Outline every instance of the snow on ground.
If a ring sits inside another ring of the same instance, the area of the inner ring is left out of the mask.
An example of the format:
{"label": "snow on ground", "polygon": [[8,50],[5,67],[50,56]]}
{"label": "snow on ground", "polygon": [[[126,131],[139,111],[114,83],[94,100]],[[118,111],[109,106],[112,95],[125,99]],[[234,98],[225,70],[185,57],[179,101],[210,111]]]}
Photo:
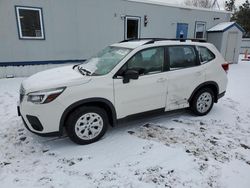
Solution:
{"label": "snow on ground", "polygon": [[208,187],[221,188],[250,188],[250,99],[250,89],[249,85],[250,79],[250,62],[243,62],[237,65],[231,65],[229,75],[229,84],[226,96],[216,104],[210,114],[204,117],[197,117],[184,110],[123,122],[118,126],[109,130],[107,134],[99,142],[85,146],[79,146],[72,143],[67,137],[59,138],[41,138],[27,131],[16,112],[16,105],[18,98],[19,85],[23,79],[0,79],[0,177],[1,187],[85,187],[126,187],[130,188],[137,187],[180,187],[204,188]]}

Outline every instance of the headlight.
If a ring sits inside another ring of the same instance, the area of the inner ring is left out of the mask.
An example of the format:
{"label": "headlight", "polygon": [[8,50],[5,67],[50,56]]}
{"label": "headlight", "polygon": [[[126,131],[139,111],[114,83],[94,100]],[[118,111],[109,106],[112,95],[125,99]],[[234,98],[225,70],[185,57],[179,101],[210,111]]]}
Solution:
{"label": "headlight", "polygon": [[28,102],[31,102],[37,104],[44,104],[49,103],[56,99],[66,88],[67,87],[61,87],[63,88],[58,88],[54,89],[46,90],[34,92],[28,94]]}

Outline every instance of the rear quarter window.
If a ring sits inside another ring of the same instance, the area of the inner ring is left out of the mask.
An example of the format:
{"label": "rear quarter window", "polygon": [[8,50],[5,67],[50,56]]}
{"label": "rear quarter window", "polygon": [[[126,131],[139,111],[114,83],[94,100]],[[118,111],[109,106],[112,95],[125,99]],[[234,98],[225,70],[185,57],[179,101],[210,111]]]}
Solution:
{"label": "rear quarter window", "polygon": [[208,48],[200,46],[197,46],[198,54],[199,52],[199,57],[201,64],[204,64],[208,62],[213,60],[214,58],[215,60],[215,56],[214,53],[209,50]]}

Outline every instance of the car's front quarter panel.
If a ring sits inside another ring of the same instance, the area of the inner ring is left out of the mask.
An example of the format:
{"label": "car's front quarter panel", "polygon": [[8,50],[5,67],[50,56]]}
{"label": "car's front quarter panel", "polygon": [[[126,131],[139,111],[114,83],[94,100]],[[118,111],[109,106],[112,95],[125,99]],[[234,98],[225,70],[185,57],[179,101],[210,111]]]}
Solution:
{"label": "car's front quarter panel", "polygon": [[[61,131],[60,130],[60,123],[62,116],[67,108],[73,104],[85,99],[94,98],[103,98],[109,101],[114,105],[113,88],[113,84],[112,79],[108,76],[102,76],[98,77],[94,77],[89,83],[78,85],[73,86],[69,86],[65,89],[63,93],[58,96],[55,100],[49,103],[45,104],[36,104],[27,101],[28,96],[26,94],[25,96],[20,104],[20,112],[26,124],[31,131],[35,133],[41,134],[47,134]],[[27,118],[27,115],[34,116],[38,118],[42,125],[44,129],[42,131],[38,131],[33,128]]]}
{"label": "car's front quarter panel", "polygon": [[[61,115],[63,112],[63,105],[59,103],[57,99],[51,102],[52,103],[42,104],[35,104],[27,101],[27,95],[26,95],[23,100],[20,104],[20,112],[25,123],[31,131],[37,133],[42,134],[46,134],[55,132],[59,132],[59,126],[58,122],[60,121]],[[33,116],[38,118],[43,127],[43,131],[38,131],[34,129],[31,125],[31,124],[27,118],[27,116]]]}
{"label": "car's front quarter panel", "polygon": [[113,82],[111,77],[108,75],[104,75],[106,76],[98,76],[94,77],[91,81],[86,84],[70,87],[66,89],[58,99],[59,100],[57,101],[63,105],[65,109],[71,105],[79,101],[87,99],[96,98],[102,98],[107,100],[114,104],[113,86]]}

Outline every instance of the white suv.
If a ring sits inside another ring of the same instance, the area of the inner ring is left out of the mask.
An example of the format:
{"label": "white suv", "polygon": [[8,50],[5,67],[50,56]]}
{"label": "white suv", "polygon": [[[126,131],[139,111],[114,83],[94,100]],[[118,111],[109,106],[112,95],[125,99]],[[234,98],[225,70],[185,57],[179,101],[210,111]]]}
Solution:
{"label": "white suv", "polygon": [[200,115],[206,115],[217,101],[225,94],[227,83],[227,74],[228,66],[219,52],[212,44],[187,40],[141,39],[142,40],[125,41],[112,45],[106,48],[99,53],[82,64],[73,66],[67,66],[38,73],[23,81],[20,91],[20,103],[18,107],[18,111],[22,118],[26,127],[32,132],[42,136],[47,136],[62,135],[64,127],[71,140],[78,144],[88,144],[96,141],[102,137],[107,129],[108,125],[114,126],[118,120],[132,115],[155,110],[167,111],[190,107],[195,114]]}

